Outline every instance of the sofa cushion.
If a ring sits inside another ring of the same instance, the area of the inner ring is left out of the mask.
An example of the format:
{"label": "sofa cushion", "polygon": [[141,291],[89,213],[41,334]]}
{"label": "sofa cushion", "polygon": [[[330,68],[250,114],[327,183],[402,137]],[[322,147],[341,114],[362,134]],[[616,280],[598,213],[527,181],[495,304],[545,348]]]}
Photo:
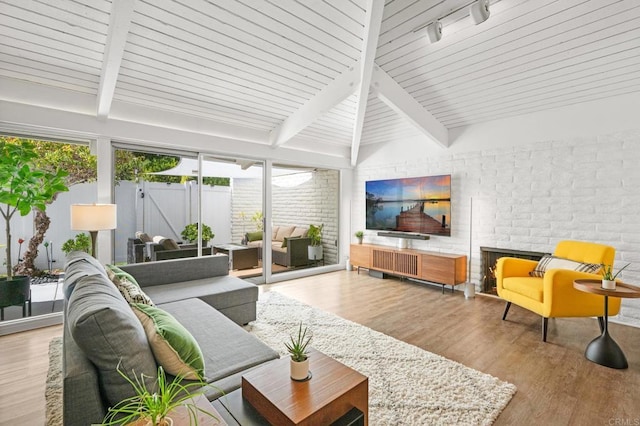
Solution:
{"label": "sofa cushion", "polygon": [[224,276],[218,276],[197,280],[176,282],[159,286],[144,287],[147,293],[157,305],[175,301],[196,298],[200,299],[217,309],[222,309],[247,303],[257,301],[259,292],[257,286],[236,277]]}
{"label": "sofa cushion", "polygon": [[285,248],[287,248],[289,240],[294,239],[298,239],[302,237],[300,236],[292,236],[290,237],[285,237],[280,247],[284,249]]}
{"label": "sofa cushion", "polygon": [[118,368],[133,380],[142,373],[149,377],[147,384],[150,390],[154,388],[154,379],[157,372],[157,367],[143,327],[125,300],[105,275],[90,275],[78,280],[68,302],[66,324],[75,342],[97,369],[103,394],[111,407],[132,395],[132,386],[118,373]]}
{"label": "sofa cushion", "polygon": [[176,241],[170,238],[166,238],[162,240],[161,240],[159,244],[166,250],[179,250],[180,248]]}
{"label": "sofa cushion", "polygon": [[112,265],[106,265],[107,274],[112,283],[114,284],[120,293],[129,304],[134,303],[141,303],[153,306],[154,304],[152,300],[145,294],[131,275]]}
{"label": "sofa cushion", "polygon": [[308,228],[296,226],[292,232],[290,236],[291,238],[300,237],[306,237],[308,232]]}
{"label": "sofa cushion", "polygon": [[294,226],[279,226],[278,231],[276,235],[275,240],[276,241],[282,242],[286,237],[290,237],[292,233],[295,228]]}
{"label": "sofa cushion", "polygon": [[280,227],[278,226],[272,226],[272,238],[270,239],[275,240],[277,235],[277,234]]}
{"label": "sofa cushion", "polygon": [[141,241],[143,243],[152,242],[153,240],[147,233],[139,231],[135,233],[135,237]]}
{"label": "sofa cushion", "polygon": [[247,242],[259,241],[262,240],[263,235],[262,231],[256,231],[254,232],[250,232],[246,234],[247,238]]}
{"label": "sofa cushion", "polygon": [[[161,307],[176,318],[197,340],[204,355],[206,381],[209,383],[214,382],[230,375],[247,369],[269,360],[278,358],[278,354],[255,337],[247,332],[215,309],[198,299],[188,299],[165,304]],[[233,387],[240,387],[240,376]]]}
{"label": "sofa cushion", "polygon": [[541,303],[543,302],[543,278],[535,277],[511,277],[503,279],[503,287],[508,290],[526,297]]}
{"label": "sofa cushion", "polygon": [[152,242],[156,244],[160,244],[162,240],[166,239],[166,237],[159,235],[157,235],[152,238]]}
{"label": "sofa cushion", "polygon": [[84,277],[94,275],[100,275],[107,276],[105,269],[101,263],[96,259],[83,251],[75,251],[67,255],[67,261],[65,265],[65,277],[63,287],[63,293],[66,299],[68,300],[78,280]]}
{"label": "sofa cushion", "polygon": [[172,315],[159,308],[142,304],[132,304],[132,309],[142,324],[156,361],[167,373],[190,380],[198,380],[204,377],[204,361],[202,352],[196,340]]}
{"label": "sofa cushion", "polygon": [[200,279],[210,277],[229,275],[229,260],[227,255],[220,254],[198,257],[194,257],[154,262],[148,262],[125,265],[120,268],[131,274],[150,297],[157,303],[147,287],[152,286]]}
{"label": "sofa cushion", "polygon": [[546,271],[552,269],[565,269],[590,273],[595,273],[602,267],[599,264],[585,263],[575,261],[551,255],[544,255],[537,264],[533,271],[530,272],[530,276],[535,277],[543,277]]}

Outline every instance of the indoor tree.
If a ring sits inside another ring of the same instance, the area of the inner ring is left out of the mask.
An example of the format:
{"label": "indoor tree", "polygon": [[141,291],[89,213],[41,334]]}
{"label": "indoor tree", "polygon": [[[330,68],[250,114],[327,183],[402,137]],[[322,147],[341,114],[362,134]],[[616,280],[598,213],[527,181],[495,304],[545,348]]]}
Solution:
{"label": "indoor tree", "polygon": [[6,241],[6,270],[7,280],[11,280],[13,276],[11,249],[12,245],[11,234],[11,219],[17,211],[23,216],[27,215],[34,209],[44,212],[47,204],[54,198],[57,193],[69,190],[63,181],[68,172],[61,169],[53,173],[35,166],[34,161],[38,156],[32,144],[28,142],[17,144],[9,143],[4,140],[0,140],[0,210],[5,221]]}

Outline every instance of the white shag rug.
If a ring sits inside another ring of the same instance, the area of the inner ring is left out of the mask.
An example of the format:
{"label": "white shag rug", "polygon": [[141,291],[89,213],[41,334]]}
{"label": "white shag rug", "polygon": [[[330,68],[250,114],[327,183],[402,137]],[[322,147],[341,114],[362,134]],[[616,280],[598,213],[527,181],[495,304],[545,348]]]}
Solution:
{"label": "white shag rug", "polygon": [[286,349],[283,343],[289,335],[296,332],[301,321],[313,334],[312,346],[318,350],[367,376],[369,380],[369,424],[374,425],[491,425],[516,392],[516,387],[487,374],[475,370],[345,319],[286,297],[278,292],[268,292],[261,295],[257,307],[257,320],[244,327],[269,346],[286,356]]}
{"label": "white shag rug", "polygon": [[[261,294],[257,307],[257,320],[247,325],[245,329],[285,356],[286,350],[283,343],[289,335],[296,332],[301,322],[313,332],[312,346],[318,350],[367,376],[369,380],[369,424],[373,426],[384,425],[491,425],[516,392],[515,386],[488,375],[332,314],[310,306],[273,291]],[[49,367],[46,385],[46,425],[51,426],[62,425],[62,397],[61,338],[53,338],[49,347]]]}
{"label": "white shag rug", "polygon": [[51,340],[49,344],[49,364],[46,382],[45,392],[46,408],[46,426],[55,426],[62,425],[62,394],[63,390],[62,383],[62,337],[56,337]]}

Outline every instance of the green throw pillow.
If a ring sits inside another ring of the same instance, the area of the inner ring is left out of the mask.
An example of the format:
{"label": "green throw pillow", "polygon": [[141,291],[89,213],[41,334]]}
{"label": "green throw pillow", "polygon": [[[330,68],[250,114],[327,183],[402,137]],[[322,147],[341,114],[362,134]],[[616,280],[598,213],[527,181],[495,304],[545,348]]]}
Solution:
{"label": "green throw pillow", "polygon": [[287,248],[288,244],[288,241],[292,239],[298,239],[302,237],[298,236],[295,236],[297,237],[285,237],[282,243],[281,248]]}
{"label": "green throw pillow", "polygon": [[256,232],[251,232],[247,233],[247,240],[248,242],[255,241],[261,241],[262,239],[262,235],[263,235],[262,231],[254,231]]}
{"label": "green throw pillow", "polygon": [[135,303],[131,305],[135,314],[141,322],[147,336],[148,341],[157,363],[163,367],[166,372],[175,376],[179,375],[189,380],[199,380],[204,378],[204,357],[198,343],[188,330],[170,314],[157,307]]}

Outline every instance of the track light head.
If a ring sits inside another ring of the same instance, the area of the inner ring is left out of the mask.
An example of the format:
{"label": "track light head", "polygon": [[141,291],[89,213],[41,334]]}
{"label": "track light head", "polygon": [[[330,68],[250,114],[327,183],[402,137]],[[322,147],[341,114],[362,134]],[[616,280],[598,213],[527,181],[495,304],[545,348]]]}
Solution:
{"label": "track light head", "polygon": [[442,37],[442,25],[440,21],[436,20],[427,25],[426,30],[427,28],[427,36],[430,42],[431,43],[435,43],[441,39]]}
{"label": "track light head", "polygon": [[477,25],[485,21],[489,18],[490,14],[489,5],[489,0],[478,0],[472,4],[469,8],[469,13],[474,23]]}

